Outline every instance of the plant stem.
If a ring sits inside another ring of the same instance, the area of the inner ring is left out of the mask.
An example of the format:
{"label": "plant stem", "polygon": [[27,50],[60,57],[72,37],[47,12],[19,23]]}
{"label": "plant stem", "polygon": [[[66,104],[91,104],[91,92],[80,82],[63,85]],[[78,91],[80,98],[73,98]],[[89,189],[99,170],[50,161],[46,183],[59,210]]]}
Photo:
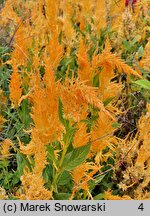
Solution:
{"label": "plant stem", "polygon": [[55,175],[54,176],[52,183],[50,187],[51,192],[53,192],[55,188],[55,186],[57,182],[57,180],[62,171],[62,167],[65,156],[69,145],[69,143],[67,143],[64,148],[62,154],[58,168],[58,169]]}

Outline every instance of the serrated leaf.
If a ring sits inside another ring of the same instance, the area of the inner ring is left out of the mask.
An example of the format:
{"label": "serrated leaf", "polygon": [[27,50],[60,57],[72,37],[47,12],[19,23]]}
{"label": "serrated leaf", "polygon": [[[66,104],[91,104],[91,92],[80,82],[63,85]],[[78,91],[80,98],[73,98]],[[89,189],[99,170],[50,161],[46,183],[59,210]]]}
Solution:
{"label": "serrated leaf", "polygon": [[146,80],[144,80],[140,79],[142,80],[138,80],[134,82],[132,82],[142,87],[143,88],[150,90],[150,81]]}
{"label": "serrated leaf", "polygon": [[87,144],[89,145],[83,146],[79,148],[74,149],[73,151],[67,154],[65,159],[64,161],[63,168],[66,170],[72,170],[81,164],[85,161],[90,150],[90,148],[91,144]]}

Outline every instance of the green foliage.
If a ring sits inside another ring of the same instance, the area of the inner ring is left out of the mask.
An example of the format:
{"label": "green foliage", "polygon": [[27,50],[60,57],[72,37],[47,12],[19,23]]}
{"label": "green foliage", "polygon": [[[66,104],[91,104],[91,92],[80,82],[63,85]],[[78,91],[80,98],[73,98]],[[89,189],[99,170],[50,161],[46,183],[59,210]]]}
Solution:
{"label": "green foliage", "polygon": [[54,197],[56,201],[57,200],[69,200],[70,196],[71,198],[71,192],[70,194],[68,193],[55,193]]}
{"label": "green foliage", "polygon": [[[73,76],[78,79],[78,59],[77,55],[78,51],[79,39],[85,42],[89,62],[92,69],[92,62],[93,56],[101,54],[105,48],[106,38],[109,38],[112,48],[110,52],[119,54],[125,62],[134,68],[136,66],[141,72],[142,78],[135,81],[135,77],[125,77],[125,81],[121,75],[117,76],[117,68],[114,73],[115,77],[110,82],[120,83],[121,79],[123,87],[122,90],[117,97],[109,97],[103,102],[104,108],[103,112],[108,111],[107,114],[112,112],[118,121],[112,124],[113,131],[112,136],[120,138],[120,147],[122,140],[134,138],[138,129],[137,124],[141,116],[146,113],[146,105],[149,101],[150,79],[150,72],[142,67],[139,61],[143,60],[145,48],[148,43],[150,35],[149,31],[144,27],[145,32],[140,35],[136,30],[131,38],[123,37],[116,31],[112,31],[110,23],[111,16],[107,14],[106,27],[95,31],[94,29],[95,25],[93,17],[86,19],[87,14],[83,18],[85,27],[81,28],[80,23],[74,15],[77,9],[82,10],[79,4],[74,7],[71,19],[72,29],[75,33],[75,38],[67,41],[67,35],[65,35],[65,29],[60,31],[58,38],[59,43],[63,48],[62,55],[56,68],[53,68],[56,84],[58,80],[63,84],[67,75],[70,80]],[[84,118],[74,122],[65,116],[64,106],[61,95],[58,100],[58,110],[56,110],[60,123],[64,130],[58,140],[54,142],[49,141],[45,145],[46,147],[45,166],[41,173],[44,180],[44,187],[52,192],[52,198],[56,200],[65,200],[71,198],[73,190],[76,186],[73,177],[74,170],[78,170],[82,164],[92,164],[99,169],[93,176],[90,176],[90,169],[84,173],[80,184],[73,199],[87,199],[90,193],[94,200],[98,200],[105,199],[105,192],[110,189],[113,195],[119,196],[128,193],[120,189],[118,185],[123,178],[123,172],[128,165],[128,158],[121,161],[123,156],[127,156],[126,151],[132,150],[132,146],[128,145],[123,153],[125,155],[119,155],[121,150],[117,147],[116,143],[110,143],[111,148],[108,146],[101,151],[103,160],[98,163],[96,156],[91,150],[93,143],[91,137],[86,145],[76,148],[73,147],[74,138],[77,131],[76,125],[81,122],[86,124],[86,133],[90,133],[94,129],[96,132],[99,115],[101,110],[88,103],[87,114]],[[9,195],[8,199],[17,199],[13,194],[18,190],[22,190],[22,186],[21,178],[25,170],[32,172],[35,166],[35,154],[31,151],[27,157],[20,150],[19,141],[25,146],[29,145],[32,138],[31,132],[35,126],[31,116],[32,111],[35,107],[32,103],[32,98],[24,99],[17,108],[12,108],[9,96],[9,89],[10,77],[12,73],[12,67],[9,61],[15,49],[15,40],[22,36],[21,34],[16,37],[11,45],[9,40],[13,31],[13,27],[7,25],[0,36],[0,90],[2,90],[7,100],[7,106],[0,111],[0,116],[4,117],[6,121],[0,128],[0,142],[8,138],[12,141],[14,146],[10,146],[8,158],[0,155],[0,185],[7,191]],[[42,39],[35,34],[31,34],[32,42],[30,47],[21,39],[27,49],[27,54],[24,47],[22,47],[22,55],[27,55],[27,62],[22,65],[18,63],[17,67],[22,80],[32,79],[29,74],[33,72],[34,76],[39,70],[41,77],[41,89],[45,87],[42,81],[46,70],[44,55],[49,58],[48,50],[46,46],[53,38],[53,33],[48,30],[42,35],[49,40]],[[35,25],[35,29],[38,33],[36,24],[32,21],[32,11],[27,20],[23,15],[22,7],[14,8],[17,17],[23,19],[23,21],[20,26],[22,35],[25,29],[24,26],[27,25],[26,21],[31,19],[29,27],[32,33],[31,27]],[[99,74],[103,68],[97,67],[92,79],[91,87],[100,87],[100,81]],[[24,96],[35,90],[30,88],[29,83],[21,84]],[[107,134],[96,138],[100,141],[98,145],[102,145],[103,139],[107,144]],[[82,185],[89,174],[90,177],[87,181],[88,192],[83,190]],[[144,18],[144,14],[140,21],[149,24],[149,17]],[[135,151],[134,157],[129,158],[134,164],[137,156]],[[119,157],[118,172],[115,173],[116,166],[116,162]],[[139,144],[138,150],[139,152],[142,145],[143,139]],[[0,5],[4,4],[5,0],[0,0]],[[84,90],[88,100],[88,91]],[[106,62],[106,64],[114,64],[110,60],[110,63]],[[146,170],[147,160],[144,165]],[[46,20],[43,15],[43,23]],[[119,47],[116,45],[119,39]],[[131,191],[137,188],[131,187]],[[36,133],[40,136],[43,133]],[[149,190],[148,185],[145,191]],[[20,48],[16,49],[20,53]],[[37,69],[35,66],[35,61],[37,64]],[[112,111],[115,106],[116,111]],[[117,109],[121,111],[117,114]],[[6,36],[7,31],[10,35]],[[39,100],[39,107],[41,105]],[[105,128],[99,128],[100,130]]]}
{"label": "green foliage", "polygon": [[65,127],[67,129],[69,125],[69,121],[67,120],[63,117],[64,113],[64,110],[62,102],[60,98],[59,97],[58,106],[58,111],[59,119],[61,122]]}
{"label": "green foliage", "polygon": [[58,182],[57,182],[59,186],[64,186],[62,185],[66,186],[64,185],[70,184],[68,183],[72,181],[72,179],[71,174],[66,170],[64,170],[60,175],[58,179]]}
{"label": "green foliage", "polygon": [[150,90],[150,81],[146,80],[144,80],[140,79],[142,80],[138,80],[134,82],[132,82],[138,85],[142,88]]}
{"label": "green foliage", "polygon": [[64,158],[63,168],[66,170],[72,170],[84,162],[87,157],[88,154],[90,149],[90,144],[88,144],[88,145],[77,148],[67,154],[66,155],[65,160]]}

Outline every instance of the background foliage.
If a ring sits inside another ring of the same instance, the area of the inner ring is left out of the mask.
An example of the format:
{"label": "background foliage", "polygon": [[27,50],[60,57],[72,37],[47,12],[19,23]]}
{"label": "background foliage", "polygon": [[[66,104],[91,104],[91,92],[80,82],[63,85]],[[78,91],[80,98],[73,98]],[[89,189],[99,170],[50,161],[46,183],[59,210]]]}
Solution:
{"label": "background foliage", "polygon": [[85,0],[36,0],[0,1],[0,144],[0,199],[26,199],[30,200],[45,199],[150,199],[150,107],[150,30],[150,3],[146,0],[129,1],[117,0]]}

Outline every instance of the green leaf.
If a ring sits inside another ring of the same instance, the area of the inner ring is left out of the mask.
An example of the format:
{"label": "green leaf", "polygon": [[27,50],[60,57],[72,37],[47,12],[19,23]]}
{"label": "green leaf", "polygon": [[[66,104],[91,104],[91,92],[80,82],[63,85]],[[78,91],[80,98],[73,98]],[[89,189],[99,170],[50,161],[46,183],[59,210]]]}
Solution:
{"label": "green leaf", "polygon": [[64,114],[63,105],[61,100],[59,97],[58,104],[58,109],[59,119],[64,125],[64,121],[63,112]]}
{"label": "green leaf", "polygon": [[57,184],[60,185],[67,185],[65,184],[69,183],[69,180],[70,182],[72,178],[69,172],[65,170],[65,171],[62,172],[59,177],[58,180]]}
{"label": "green leaf", "polygon": [[27,167],[31,170],[29,171],[32,171],[32,168],[30,163],[26,157],[21,153],[18,152],[16,155],[17,165],[17,169],[14,175],[15,176],[19,178],[23,175],[23,171],[26,166],[29,166]]}
{"label": "green leaf", "polygon": [[59,119],[61,122],[65,127],[66,129],[68,127],[69,123],[69,121],[65,119],[63,115],[64,115],[64,110],[62,102],[60,98],[59,97],[58,104],[58,111]]}
{"label": "green leaf", "polygon": [[54,175],[53,170],[53,169],[52,165],[47,165],[43,171],[43,177],[46,183],[47,183],[51,182],[53,178],[53,173]]}
{"label": "green leaf", "polygon": [[131,40],[130,46],[132,46],[137,42],[138,42],[140,36],[138,35],[136,35],[132,41]]}
{"label": "green leaf", "polygon": [[54,149],[50,144],[47,148],[47,153],[48,151],[47,156],[50,161],[55,161],[56,163],[56,158],[54,153]]}
{"label": "green leaf", "polygon": [[66,59],[65,64],[66,67],[74,61],[74,59],[72,55],[70,58]]}
{"label": "green leaf", "polygon": [[106,107],[115,97],[111,97],[109,98],[104,101],[104,106]]}
{"label": "green leaf", "polygon": [[20,180],[20,178],[23,174],[24,169],[27,165],[30,169],[31,171],[31,168],[32,170],[31,165],[27,159],[26,159],[24,155],[18,152],[16,155],[17,166],[17,170],[16,171],[13,175],[12,180],[12,186],[15,186]]}
{"label": "green leaf", "polygon": [[67,155],[66,153],[66,156],[64,160],[63,168],[66,170],[72,170],[81,164],[85,161],[90,150],[90,148],[91,144],[86,144],[88,145],[84,146],[74,149],[71,153],[70,151]]}
{"label": "green leaf", "polygon": [[137,62],[135,62],[136,67],[142,72],[144,78],[149,77],[150,77],[150,71],[144,69],[137,64]]}
{"label": "green leaf", "polygon": [[94,77],[92,81],[94,87],[99,87],[99,74],[98,74],[95,76]]}
{"label": "green leaf", "polygon": [[72,194],[68,193],[57,193],[54,195],[54,199],[57,200],[69,200],[69,198],[70,198]]}
{"label": "green leaf", "polygon": [[22,155],[18,153],[16,156],[17,164],[17,173],[20,178],[23,173],[24,166],[23,159],[21,156]]}
{"label": "green leaf", "polygon": [[141,58],[143,55],[144,50],[143,46],[140,46],[138,50],[138,58]]}
{"label": "green leaf", "polygon": [[61,44],[62,42],[62,37],[63,33],[64,32],[60,31],[58,38],[59,43]]}
{"label": "green leaf", "polygon": [[123,43],[124,46],[126,51],[128,51],[130,48],[130,46],[127,40],[124,40]]}
{"label": "green leaf", "polygon": [[143,88],[150,90],[150,81],[146,80],[141,80],[143,79],[132,82],[133,83],[134,83],[142,87]]}
{"label": "green leaf", "polygon": [[119,123],[113,123],[112,126],[113,128],[117,128],[121,126],[121,124]]}
{"label": "green leaf", "polygon": [[99,194],[94,197],[94,200],[100,200],[104,199],[104,194],[102,193]]}
{"label": "green leaf", "polygon": [[16,173],[15,173],[12,179],[12,185],[15,186],[20,180],[20,178],[18,177]]}
{"label": "green leaf", "polygon": [[105,176],[105,174],[103,175],[98,176],[95,180],[91,180],[89,183],[89,187],[91,191],[102,181]]}
{"label": "green leaf", "polygon": [[68,128],[66,134],[65,133],[63,138],[64,142],[65,143],[69,146],[73,140],[73,137],[75,133],[77,130],[77,128],[75,128],[71,126],[71,127]]}

